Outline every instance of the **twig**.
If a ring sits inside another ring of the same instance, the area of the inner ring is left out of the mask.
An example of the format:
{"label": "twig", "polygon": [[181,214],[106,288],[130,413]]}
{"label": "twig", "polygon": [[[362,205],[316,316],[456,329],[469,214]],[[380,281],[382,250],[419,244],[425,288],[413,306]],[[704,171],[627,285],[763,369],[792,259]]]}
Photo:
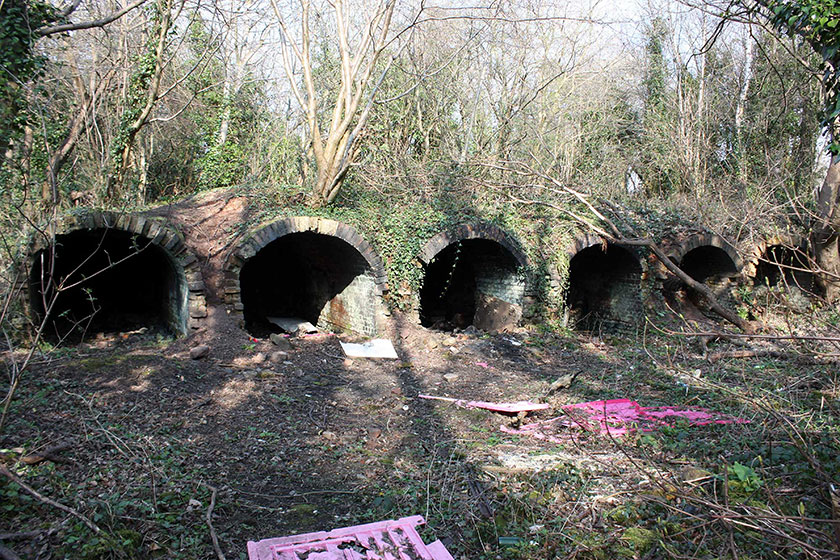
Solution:
{"label": "twig", "polygon": [[74,509],[59,503],[41,494],[29,486],[13,473],[4,465],[0,464],[0,474],[19,485],[25,491],[40,501],[61,510],[75,517],[81,521],[96,534],[100,534],[104,532],[93,522],[88,518]]}
{"label": "twig", "polygon": [[820,365],[837,362],[839,358],[835,356],[821,357],[816,356],[810,357],[797,354],[768,349],[758,349],[754,350],[740,350],[715,352],[708,354],[707,358],[709,362],[713,363],[722,359],[737,358],[768,357],[779,359],[791,359],[801,363]]}
{"label": "twig", "polygon": [[45,531],[42,530],[36,530],[32,531],[21,532],[11,533],[0,533],[0,541],[9,540],[24,540],[31,539],[35,538],[40,535]]}
{"label": "twig", "polygon": [[86,405],[90,412],[92,418],[98,427],[98,431],[100,431],[105,435],[107,440],[114,446],[116,450],[128,459],[134,459],[136,455],[125,442],[105,427],[99,420],[102,413],[96,412],[93,407],[93,403],[96,397],[96,393],[92,394],[89,400],[82,395],[64,390],[65,393],[80,399]]}
{"label": "twig", "polygon": [[218,538],[211,519],[213,510],[215,506],[217,492],[217,488],[205,483],[201,484],[211,491],[211,500],[205,516],[205,520],[210,532],[211,537],[214,549],[219,560],[226,560],[226,559],[219,545]]}
{"label": "twig", "polygon": [[233,488],[236,493],[245,495],[265,497],[266,498],[279,499],[296,498],[314,495],[348,494],[358,494],[361,489],[345,490],[319,490],[279,495],[271,495],[263,493],[258,493],[250,492]]}
{"label": "twig", "polygon": [[767,340],[813,341],[840,342],[840,337],[798,335],[767,335],[744,333],[699,332],[663,331],[670,335],[703,337],[722,338],[743,338]]}

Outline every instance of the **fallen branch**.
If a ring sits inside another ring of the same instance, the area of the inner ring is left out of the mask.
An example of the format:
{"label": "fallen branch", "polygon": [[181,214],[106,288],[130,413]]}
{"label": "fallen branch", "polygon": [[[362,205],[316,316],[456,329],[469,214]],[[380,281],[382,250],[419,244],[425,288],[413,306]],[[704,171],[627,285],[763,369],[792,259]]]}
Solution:
{"label": "fallen branch", "polygon": [[[647,238],[626,239],[622,237],[620,231],[609,219],[605,220],[614,234],[613,242],[620,245],[641,246],[650,250],[667,270],[675,275],[689,287],[704,296],[713,311],[746,333],[752,334],[756,331],[754,325],[742,318],[736,313],[720,304],[712,290],[705,284],[694,279],[684,271],[666,255],[664,251],[651,239]],[[609,201],[603,199],[602,203],[609,207],[614,214],[618,214],[618,209]]]}
{"label": "fallen branch", "polygon": [[81,521],[96,534],[100,534],[104,532],[93,522],[88,518],[74,509],[57,502],[41,494],[25,483],[16,475],[9,470],[5,465],[0,464],[0,474],[1,474],[19,486],[25,491],[43,503],[50,505],[75,517]]}
{"label": "fallen branch", "polygon": [[41,452],[38,452],[26,455],[21,458],[21,462],[27,465],[35,465],[48,460],[57,463],[73,463],[70,460],[59,456],[57,454],[74,446],[69,443],[63,443],[51,447]]}
{"label": "fallen branch", "polygon": [[834,534],[835,544],[839,552],[840,550],[840,493],[834,484],[828,484],[828,491],[831,504],[832,515],[832,519],[834,522]]}
{"label": "fallen branch", "polygon": [[42,534],[45,531],[39,530],[35,530],[33,531],[20,532],[10,533],[0,533],[0,541],[22,540],[26,540],[35,538]]}
{"label": "fallen branch", "polygon": [[761,357],[770,357],[778,359],[789,359],[804,364],[823,365],[833,363],[840,361],[840,357],[834,356],[823,357],[815,356],[809,356],[776,350],[766,349],[758,349],[754,350],[746,350],[724,351],[711,353],[707,355],[708,362],[713,363],[722,359],[730,359]]}
{"label": "fallen branch", "polygon": [[211,492],[211,498],[209,506],[206,512],[205,519],[207,525],[209,529],[214,549],[219,560],[226,560],[226,559],[220,547],[217,535],[212,523],[212,514],[215,504],[217,492],[216,488],[210,485],[202,483],[202,485],[209,489]]}
{"label": "fallen branch", "polygon": [[802,341],[817,341],[840,342],[840,337],[798,335],[765,335],[750,333],[732,333],[710,332],[691,332],[669,331],[663,331],[670,335],[705,337],[718,338],[731,338],[729,337],[781,341],[779,340]]}
{"label": "fallen branch", "polygon": [[585,206],[589,212],[604,224],[606,228],[599,227],[582,216],[568,209],[546,201],[519,199],[508,193],[508,197],[515,202],[547,206],[570,217],[588,229],[594,231],[606,241],[621,246],[644,247],[651,251],[666,269],[675,275],[688,286],[705,297],[714,312],[746,333],[755,333],[755,326],[742,318],[736,313],[720,304],[712,290],[702,282],[698,282],[684,271],[666,255],[664,251],[650,238],[639,236],[625,220],[621,220],[619,209],[609,200],[602,199],[598,202],[609,209],[616,218],[620,220],[633,237],[626,237],[612,220],[596,208],[587,195],[567,186],[550,176],[537,171],[520,162],[521,170],[516,170],[506,166],[500,167],[502,169],[536,177],[551,184],[554,188],[538,185],[557,194],[564,194],[572,197]]}
{"label": "fallen branch", "polygon": [[767,357],[780,358],[786,358],[790,357],[788,353],[772,350],[763,349],[761,350],[740,350],[715,352],[708,354],[707,358],[709,362],[713,363],[722,359],[737,358]]}

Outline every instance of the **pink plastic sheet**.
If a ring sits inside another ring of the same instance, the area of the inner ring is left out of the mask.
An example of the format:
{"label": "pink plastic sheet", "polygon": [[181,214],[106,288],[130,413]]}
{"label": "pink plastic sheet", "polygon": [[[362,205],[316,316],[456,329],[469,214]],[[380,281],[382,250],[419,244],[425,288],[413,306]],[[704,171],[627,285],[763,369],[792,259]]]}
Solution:
{"label": "pink plastic sheet", "polygon": [[249,560],[454,560],[440,541],[424,544],[415,528],[425,523],[423,516],[415,516],[332,530],[284,537],[266,539],[256,542],[251,541],[247,543]]}
{"label": "pink plastic sheet", "polygon": [[522,401],[511,403],[501,403],[478,401],[468,401],[460,399],[419,394],[418,398],[437,400],[450,402],[462,408],[476,408],[508,414],[517,414],[520,412],[530,412],[549,409],[550,405],[546,403],[535,403],[527,401]]}
{"label": "pink plastic sheet", "polygon": [[563,406],[565,415],[515,428],[502,425],[501,430],[507,433],[529,435],[537,439],[555,442],[567,440],[577,431],[593,432],[603,435],[619,436],[636,431],[649,432],[672,424],[669,420],[675,418],[684,418],[691,425],[697,426],[711,424],[749,423],[746,419],[720,414],[702,408],[665,406],[661,407],[642,407],[637,402],[626,399],[587,402]]}

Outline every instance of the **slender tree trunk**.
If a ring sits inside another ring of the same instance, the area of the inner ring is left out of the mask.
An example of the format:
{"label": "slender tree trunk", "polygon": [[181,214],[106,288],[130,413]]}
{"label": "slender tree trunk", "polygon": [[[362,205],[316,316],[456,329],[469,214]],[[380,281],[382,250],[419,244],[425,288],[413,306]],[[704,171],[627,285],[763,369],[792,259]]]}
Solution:
{"label": "slender tree trunk", "polygon": [[110,82],[112,72],[109,72],[88,92],[80,77],[76,79],[80,99],[80,103],[77,111],[70,120],[67,133],[59,146],[52,150],[49,154],[46,172],[46,178],[42,186],[41,199],[46,208],[58,205],[60,198],[60,194],[58,186],[58,179],[59,173],[73,151],[89,120],[90,114],[94,109],[97,98]]}
{"label": "slender tree trunk", "polygon": [[154,145],[154,134],[149,135],[148,143],[141,141],[139,147],[138,160],[139,174],[140,172],[137,197],[140,204],[145,204],[148,196],[148,165],[149,161],[152,157]]}
{"label": "slender tree trunk", "polygon": [[223,87],[223,97],[224,107],[222,112],[220,125],[216,143],[219,147],[224,146],[227,140],[231,117],[231,90],[232,88],[229,75],[226,75]]}
{"label": "slender tree trunk", "polygon": [[752,79],[752,68],[753,64],[755,43],[752,37],[747,37],[745,44],[745,55],[744,66],[735,114],[735,122],[734,120],[736,138],[735,139],[736,144],[735,148],[738,162],[738,169],[737,171],[739,180],[746,184],[747,178],[747,163],[745,155],[744,136],[744,119],[746,104]]}
{"label": "slender tree trunk", "polygon": [[[706,69],[707,55],[704,50],[699,56],[697,104],[694,121],[694,137],[692,142],[694,146],[692,162],[692,190],[696,193],[704,194],[706,187],[705,167],[701,155],[704,151],[706,138],[705,119],[705,111]],[[701,33],[705,43],[706,31],[706,20],[703,16]]]}

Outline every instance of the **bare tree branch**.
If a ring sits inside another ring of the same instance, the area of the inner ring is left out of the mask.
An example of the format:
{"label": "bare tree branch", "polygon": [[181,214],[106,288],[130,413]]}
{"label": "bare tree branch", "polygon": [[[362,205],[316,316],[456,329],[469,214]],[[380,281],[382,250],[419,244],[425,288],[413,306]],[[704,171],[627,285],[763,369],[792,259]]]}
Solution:
{"label": "bare tree branch", "polygon": [[[39,28],[34,32],[39,36],[44,37],[65,32],[89,29],[97,27],[103,27],[122,17],[122,16],[144,4],[148,0],[136,0],[124,8],[105,17],[100,19],[76,23],[68,23]],[[65,14],[65,17],[74,11],[79,4],[81,0],[74,0],[74,4],[64,11],[70,10]]]}

